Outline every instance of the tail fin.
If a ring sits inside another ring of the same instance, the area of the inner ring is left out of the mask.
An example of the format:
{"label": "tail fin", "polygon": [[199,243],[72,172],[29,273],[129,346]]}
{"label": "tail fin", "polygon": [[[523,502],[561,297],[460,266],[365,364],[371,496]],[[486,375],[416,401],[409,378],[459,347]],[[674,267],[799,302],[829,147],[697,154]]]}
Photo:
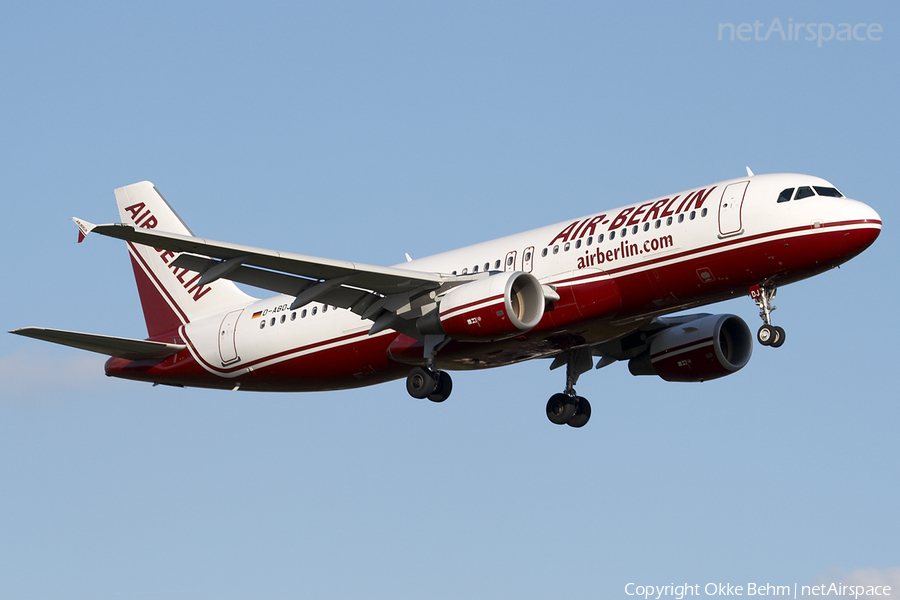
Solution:
{"label": "tail fin", "polygon": [[[171,264],[177,257],[176,253],[127,242],[149,336],[154,337],[176,329],[181,325],[206,315],[251,302],[253,298],[243,292],[231,281],[220,279],[205,285],[199,285],[200,274],[176,267]],[[158,191],[152,183],[145,181],[116,189],[115,194],[122,222],[139,227],[189,235],[193,234]]]}

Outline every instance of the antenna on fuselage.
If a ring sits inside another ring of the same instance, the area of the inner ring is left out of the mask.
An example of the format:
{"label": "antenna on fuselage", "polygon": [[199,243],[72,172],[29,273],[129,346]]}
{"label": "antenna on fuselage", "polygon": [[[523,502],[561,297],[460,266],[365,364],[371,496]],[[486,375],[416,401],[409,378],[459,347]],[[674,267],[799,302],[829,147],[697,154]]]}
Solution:
{"label": "antenna on fuselage", "polygon": [[747,175],[749,177],[753,177],[754,175],[749,166],[746,167]]}

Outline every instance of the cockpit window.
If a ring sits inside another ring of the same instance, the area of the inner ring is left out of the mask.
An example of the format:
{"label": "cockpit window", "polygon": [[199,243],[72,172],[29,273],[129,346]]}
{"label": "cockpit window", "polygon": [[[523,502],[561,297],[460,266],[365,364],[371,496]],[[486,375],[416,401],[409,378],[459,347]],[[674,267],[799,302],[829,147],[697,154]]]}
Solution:
{"label": "cockpit window", "polygon": [[782,191],[779,196],[777,200],[778,203],[786,202],[790,200],[794,191],[794,188],[789,188]]}
{"label": "cockpit window", "polygon": [[839,198],[844,196],[835,188],[831,187],[814,186],[815,191],[818,195],[828,197],[835,197]]}
{"label": "cockpit window", "polygon": [[808,186],[798,187],[796,195],[794,199],[797,200],[809,197],[815,195],[812,189]]}

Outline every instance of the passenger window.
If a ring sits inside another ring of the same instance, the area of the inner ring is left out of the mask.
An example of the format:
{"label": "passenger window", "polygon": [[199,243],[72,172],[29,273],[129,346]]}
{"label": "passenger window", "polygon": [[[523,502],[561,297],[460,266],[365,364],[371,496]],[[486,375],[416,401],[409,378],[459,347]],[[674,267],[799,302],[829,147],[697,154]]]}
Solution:
{"label": "passenger window", "polygon": [[480,266],[476,265],[473,268],[472,273],[478,273],[479,267]]}
{"label": "passenger window", "polygon": [[673,221],[673,217],[668,217],[666,222],[667,226],[668,226],[672,225]]}
{"label": "passenger window", "polygon": [[813,196],[814,194],[813,190],[808,186],[798,187],[794,200],[802,199]]}
{"label": "passenger window", "polygon": [[490,263],[485,263],[484,266],[484,271],[489,271],[490,269]]}
{"label": "passenger window", "polygon": [[276,320],[275,317],[272,317],[269,324],[270,326],[274,326]]}
{"label": "passenger window", "polygon": [[282,315],[280,319],[280,323],[285,323],[286,319],[286,315]]}
{"label": "passenger window", "polygon": [[556,244],[553,248],[553,254],[557,254],[559,250],[559,246],[557,245]]}
{"label": "passenger window", "polygon": [[[499,269],[501,264],[501,262],[498,258],[495,262],[495,266],[494,267],[495,269]],[[543,255],[546,256],[547,251],[545,247]]]}
{"label": "passenger window", "polygon": [[303,309],[301,312],[301,318],[305,318],[307,315],[307,309]]}
{"label": "passenger window", "polygon": [[678,215],[678,222],[681,223],[682,223],[684,219],[684,215],[683,213]]}
{"label": "passenger window", "polygon": [[323,305],[322,311],[323,313],[327,311],[328,307],[328,305]]}
{"label": "passenger window", "polygon": [[707,208],[703,208],[701,212],[701,217],[706,217],[707,213],[708,213],[708,209]]}
{"label": "passenger window", "polygon": [[[542,257],[546,257],[548,253],[548,249],[546,248],[545,247],[542,251]],[[499,268],[499,264],[497,265]],[[497,262],[499,263],[499,261]]]}
{"label": "passenger window", "polygon": [[468,269],[467,268],[463,268],[465,269],[462,269],[462,275],[466,275],[468,273]]}
{"label": "passenger window", "polygon": [[649,222],[647,222],[643,224],[643,229],[645,232],[649,231],[650,226]]}
{"label": "passenger window", "polygon": [[571,244],[568,242],[567,241],[564,245],[564,251],[568,252],[570,250]]}
{"label": "passenger window", "polygon": [[312,310],[311,311],[311,315],[313,315],[313,316],[317,314],[317,307],[314,306]]}
{"label": "passenger window", "polygon": [[532,256],[531,252],[529,251],[525,253],[525,257],[524,258],[526,262],[531,260]]}
{"label": "passenger window", "polygon": [[603,242],[604,240],[604,234],[600,234],[598,237],[598,244]]}
{"label": "passenger window", "polygon": [[655,228],[657,229],[661,227],[662,221],[658,219],[658,220],[655,221]]}
{"label": "passenger window", "polygon": [[580,239],[578,239],[575,243],[575,247],[576,249],[580,248],[582,244],[582,240]]}
{"label": "passenger window", "polygon": [[691,211],[689,218],[690,220],[694,220],[696,216],[696,211]]}
{"label": "passenger window", "polygon": [[814,189],[818,195],[828,197],[837,197],[839,198],[844,197],[836,188],[830,187],[814,186]]}
{"label": "passenger window", "polygon": [[291,315],[291,321],[292,321],[296,320],[297,314],[295,310]]}
{"label": "passenger window", "polygon": [[263,319],[260,323],[260,329],[264,329],[265,325],[266,325],[266,321],[264,320]]}
{"label": "passenger window", "polygon": [[620,237],[625,237],[627,234],[627,228],[623,228],[620,234]]}
{"label": "passenger window", "polygon": [[586,245],[588,246],[592,245],[593,241],[593,236],[589,236],[587,239]]}
{"label": "passenger window", "polygon": [[609,239],[612,240],[615,238],[616,231],[611,231],[610,234]]}
{"label": "passenger window", "polygon": [[636,224],[632,229],[632,234],[637,234],[638,232],[639,227]]}
{"label": "passenger window", "polygon": [[782,191],[778,197],[777,202],[780,203],[790,201],[792,195],[794,191],[794,188],[789,188]]}

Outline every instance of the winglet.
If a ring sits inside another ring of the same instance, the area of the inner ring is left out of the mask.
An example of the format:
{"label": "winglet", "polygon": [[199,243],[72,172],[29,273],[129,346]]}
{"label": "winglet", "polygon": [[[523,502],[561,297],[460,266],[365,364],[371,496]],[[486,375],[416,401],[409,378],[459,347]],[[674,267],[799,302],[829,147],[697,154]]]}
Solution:
{"label": "winglet", "polygon": [[79,218],[73,217],[72,219],[76,224],[79,228],[78,243],[81,243],[85,238],[95,227],[95,225]]}

